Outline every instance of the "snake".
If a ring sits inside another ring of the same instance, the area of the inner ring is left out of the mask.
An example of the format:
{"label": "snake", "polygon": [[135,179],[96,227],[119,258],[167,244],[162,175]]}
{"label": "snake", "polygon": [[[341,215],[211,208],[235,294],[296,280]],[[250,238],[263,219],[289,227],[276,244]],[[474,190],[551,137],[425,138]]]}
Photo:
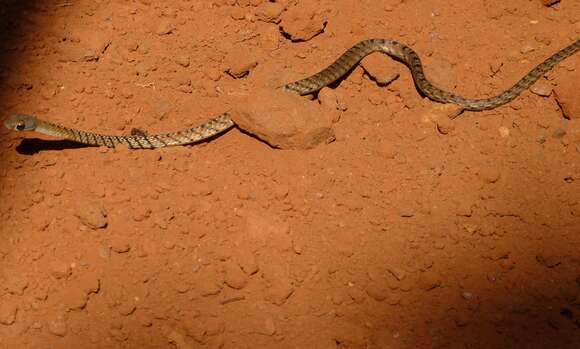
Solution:
{"label": "snake", "polygon": [[[559,63],[580,50],[580,38],[568,45],[540,63],[511,87],[496,96],[480,99],[469,99],[447,91],[437,87],[426,78],[421,60],[414,50],[401,42],[385,39],[369,39],[360,42],[350,48],[330,65],[312,76],[281,86],[283,90],[301,95],[312,94],[342,78],[357,65],[360,61],[371,53],[378,52],[385,54],[406,65],[410,70],[415,86],[422,95],[436,102],[457,104],[465,110],[478,111],[493,109],[510,102],[535,83],[538,79],[551,70]],[[168,133],[152,134],[139,133],[130,135],[109,135],[84,131],[49,122],[30,115],[14,114],[6,119],[5,127],[11,130],[22,131],[31,131],[92,146],[105,146],[110,148],[121,145],[137,149],[147,149],[196,143],[210,139],[224,133],[236,125],[227,111],[199,126]]]}

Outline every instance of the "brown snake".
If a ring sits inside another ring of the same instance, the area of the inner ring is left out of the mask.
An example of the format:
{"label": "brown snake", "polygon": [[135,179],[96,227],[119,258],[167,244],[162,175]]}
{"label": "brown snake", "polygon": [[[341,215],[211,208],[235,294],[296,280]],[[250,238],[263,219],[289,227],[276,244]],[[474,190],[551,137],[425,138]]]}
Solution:
{"label": "brown snake", "polygon": [[[574,54],[580,50],[580,39],[554,54],[533,69],[509,89],[494,97],[482,99],[468,99],[443,90],[435,86],[426,79],[420,58],[410,47],[396,41],[381,39],[371,39],[360,42],[348,50],[332,64],[318,73],[307,78],[284,85],[282,89],[304,95],[313,93],[341,78],[365,57],[374,52],[380,52],[386,54],[403,63],[409,67],[417,89],[425,96],[437,102],[458,104],[467,110],[479,111],[495,108],[511,101],[561,61]],[[131,148],[158,148],[175,145],[183,145],[202,141],[218,135],[233,127],[234,123],[227,112],[201,125],[175,132],[151,135],[127,135],[119,136],[98,134],[79,130],[44,121],[32,116],[18,114],[10,116],[4,123],[8,129],[20,131],[32,131],[89,145],[113,147],[122,143]]]}

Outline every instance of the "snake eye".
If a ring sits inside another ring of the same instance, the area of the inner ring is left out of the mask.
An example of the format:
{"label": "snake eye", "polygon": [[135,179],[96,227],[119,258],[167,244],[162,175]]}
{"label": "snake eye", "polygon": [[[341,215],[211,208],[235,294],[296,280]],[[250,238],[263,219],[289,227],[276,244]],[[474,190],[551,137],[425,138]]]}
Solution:
{"label": "snake eye", "polygon": [[25,123],[22,121],[21,121],[17,123],[15,127],[16,127],[16,130],[21,131],[25,129]]}

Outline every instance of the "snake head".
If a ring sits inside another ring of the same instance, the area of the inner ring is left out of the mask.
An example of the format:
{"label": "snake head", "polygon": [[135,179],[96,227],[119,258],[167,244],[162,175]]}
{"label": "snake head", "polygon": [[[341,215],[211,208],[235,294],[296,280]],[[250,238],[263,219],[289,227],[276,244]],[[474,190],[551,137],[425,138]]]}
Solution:
{"label": "snake head", "polygon": [[22,131],[33,131],[37,128],[37,123],[36,119],[32,116],[20,114],[14,114],[9,117],[4,123],[5,127],[11,130]]}

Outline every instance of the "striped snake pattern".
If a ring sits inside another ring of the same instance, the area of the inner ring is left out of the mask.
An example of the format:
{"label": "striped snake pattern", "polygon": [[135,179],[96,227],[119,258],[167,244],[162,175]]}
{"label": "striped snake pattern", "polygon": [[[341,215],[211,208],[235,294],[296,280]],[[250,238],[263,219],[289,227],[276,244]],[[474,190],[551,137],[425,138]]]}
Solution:
{"label": "striped snake pattern", "polygon": [[[302,95],[314,93],[336,81],[346,74],[366,56],[375,52],[380,52],[388,55],[408,66],[410,70],[416,86],[421,94],[436,102],[457,104],[468,110],[478,111],[496,108],[511,101],[559,63],[580,50],[580,39],[557,52],[538,65],[511,87],[500,94],[491,98],[477,99],[470,99],[462,97],[434,86],[425,76],[420,58],[411,48],[397,41],[381,39],[371,39],[362,41],[349,49],[327,68],[312,76],[281,86],[284,90]],[[83,131],[42,120],[33,116],[18,114],[10,116],[4,123],[8,129],[20,131],[32,131],[89,145],[112,147],[122,144],[131,148],[146,149],[189,144],[206,140],[225,132],[235,125],[227,112],[199,126],[185,129],[176,132],[148,135],[144,134],[115,136]]]}

